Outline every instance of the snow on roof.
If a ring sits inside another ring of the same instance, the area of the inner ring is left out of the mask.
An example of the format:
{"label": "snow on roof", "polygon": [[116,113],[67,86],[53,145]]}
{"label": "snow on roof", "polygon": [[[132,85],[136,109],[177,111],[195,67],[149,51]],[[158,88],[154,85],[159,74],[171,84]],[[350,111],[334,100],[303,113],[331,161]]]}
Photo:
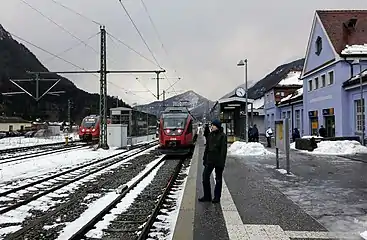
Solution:
{"label": "snow on roof", "polygon": [[362,44],[364,45],[346,45],[345,49],[343,50],[342,50],[341,54],[345,55],[349,55],[366,54],[367,56],[367,44]]}
{"label": "snow on roof", "polygon": [[291,71],[293,72],[289,72],[287,76],[278,83],[278,85],[282,86],[295,85],[303,85],[303,81],[301,80],[299,80],[301,73],[301,71]]}
{"label": "snow on roof", "polygon": [[[256,109],[262,108],[264,105],[264,97],[261,97],[261,98],[254,100],[253,104],[253,108]],[[248,107],[251,108],[251,106]]]}
{"label": "snow on roof", "polygon": [[[354,76],[349,80],[352,81],[360,78],[360,74],[358,74]],[[365,71],[362,71],[362,77],[363,77],[367,76],[367,70],[363,70]]]}
{"label": "snow on roof", "polygon": [[298,97],[303,95],[303,88],[299,88],[301,89],[296,90],[294,93],[287,96],[281,99],[280,102],[284,102],[289,100],[294,99]]}

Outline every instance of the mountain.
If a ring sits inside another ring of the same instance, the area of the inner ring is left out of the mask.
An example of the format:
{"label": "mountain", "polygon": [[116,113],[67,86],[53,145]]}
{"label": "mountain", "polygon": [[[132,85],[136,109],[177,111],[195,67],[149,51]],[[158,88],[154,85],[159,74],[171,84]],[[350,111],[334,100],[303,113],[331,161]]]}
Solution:
{"label": "mountain", "polygon": [[190,90],[180,94],[176,95],[165,100],[163,104],[163,101],[155,101],[149,104],[136,106],[135,108],[140,111],[144,111],[152,114],[159,115],[164,109],[163,105],[165,106],[179,106],[177,105],[187,106],[191,113],[198,119],[202,119],[209,110],[215,103],[200,95],[191,90]]}
{"label": "mountain", "polygon": [[[299,59],[279,66],[273,71],[260,80],[255,84],[251,87],[249,89],[249,98],[253,99],[257,99],[263,97],[265,92],[269,90],[279,83],[282,80],[286,78],[291,71],[300,71],[303,69],[304,61],[304,57],[303,59]],[[235,89],[234,90],[222,97],[226,98],[234,95]],[[245,87],[245,83],[241,85],[237,87]]]}
{"label": "mountain", "polygon": [[[51,91],[66,91],[58,96],[46,95],[37,103],[35,100],[26,94],[22,94],[11,96],[6,96],[1,93],[14,92],[20,92],[20,89],[10,82],[9,79],[28,79],[34,77],[26,73],[26,71],[38,71],[43,72],[48,70],[36,57],[33,53],[28,50],[23,44],[19,43],[0,25],[0,115],[23,117],[22,118],[28,120],[33,120],[40,117],[45,120],[54,121],[60,121],[67,120],[68,98],[72,101],[73,108],[71,113],[72,119],[78,121],[88,114],[98,114],[99,110],[99,94],[95,94],[89,93],[78,88],[68,79],[55,74],[46,75],[48,79],[62,79]],[[21,86],[35,96],[36,83],[33,81],[31,82],[19,82]],[[42,95],[55,81],[41,81],[39,85],[39,90]],[[108,97],[107,102],[108,108],[117,105],[117,99],[112,97]],[[118,106],[130,107],[124,102],[119,100]]]}

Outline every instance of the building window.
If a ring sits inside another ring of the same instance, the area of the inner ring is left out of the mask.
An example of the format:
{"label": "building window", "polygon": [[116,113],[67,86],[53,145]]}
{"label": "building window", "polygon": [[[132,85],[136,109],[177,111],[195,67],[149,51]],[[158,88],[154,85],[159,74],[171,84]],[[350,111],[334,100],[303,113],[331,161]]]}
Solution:
{"label": "building window", "polygon": [[318,89],[319,87],[319,78],[317,77],[313,80],[315,80],[315,88],[313,89]]}
{"label": "building window", "polygon": [[292,112],[288,111],[287,112],[287,118],[290,119],[290,113]]}
{"label": "building window", "polygon": [[322,50],[322,39],[319,35],[316,40],[316,49],[315,53],[316,55],[320,55],[320,54]]}
{"label": "building window", "polygon": [[9,125],[8,127],[8,131],[11,132],[14,130],[13,127],[13,125]]}
{"label": "building window", "polygon": [[268,113],[267,115],[267,125],[269,128],[270,124],[270,117]]}
{"label": "building window", "polygon": [[301,127],[301,119],[300,110],[296,110],[295,113],[295,128],[299,129],[300,131]]}
{"label": "building window", "polygon": [[282,119],[285,119],[286,117],[286,112],[282,112]]}
{"label": "building window", "polygon": [[308,83],[308,91],[312,91],[312,80],[309,80]]}
{"label": "building window", "polygon": [[325,87],[326,85],[326,77],[324,73],[322,76],[321,74],[321,88]]}
{"label": "building window", "polygon": [[332,71],[328,73],[328,85],[332,85],[334,82],[334,72]]}
{"label": "building window", "polygon": [[357,132],[361,133],[363,130],[365,114],[364,113],[364,100],[363,98],[363,102],[359,99],[354,101],[355,109],[355,128],[356,132]]}

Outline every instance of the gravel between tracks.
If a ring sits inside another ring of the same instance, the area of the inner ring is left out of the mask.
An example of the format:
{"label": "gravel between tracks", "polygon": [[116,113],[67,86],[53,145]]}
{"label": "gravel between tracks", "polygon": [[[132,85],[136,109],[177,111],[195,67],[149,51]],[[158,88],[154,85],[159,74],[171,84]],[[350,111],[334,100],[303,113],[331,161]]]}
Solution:
{"label": "gravel between tracks", "polygon": [[122,166],[104,174],[103,174],[97,179],[91,181],[79,186],[75,192],[66,197],[64,196],[52,200],[61,202],[45,212],[39,211],[34,211],[31,216],[24,221],[22,225],[25,226],[31,221],[51,212],[60,205],[70,201],[70,203],[67,208],[65,208],[49,217],[46,221],[41,223],[27,231],[27,233],[20,237],[28,240],[35,239],[39,240],[44,239],[48,240],[57,238],[60,231],[65,227],[66,223],[71,222],[78,218],[88,207],[88,204],[103,196],[108,192],[113,191],[118,187],[126,183],[144,169],[146,165],[155,159],[159,156],[158,152],[154,150],[147,154],[141,155],[136,157],[130,161],[130,165],[123,164]]}
{"label": "gravel between tracks", "polygon": [[[160,168],[152,181],[138,196],[126,211],[116,217],[104,231],[103,238],[114,239],[125,239],[123,240],[137,239],[137,233],[142,229],[144,225],[143,221],[147,220],[147,218],[153,211],[159,198],[163,193],[168,182],[173,173],[175,168],[180,160],[166,160]],[[167,215],[176,209],[175,201],[172,201],[172,196],[169,194],[167,199],[161,210],[161,214]],[[176,181],[172,191],[179,185],[181,185],[186,176],[181,169],[181,173]],[[168,235],[170,231],[168,225],[168,229],[161,228],[162,233],[161,237]],[[189,165],[190,161],[186,160],[183,167],[185,168]],[[121,222],[124,221],[140,221],[142,222],[131,223]],[[120,231],[122,229],[126,229],[126,232]],[[160,221],[158,217],[157,221]]]}

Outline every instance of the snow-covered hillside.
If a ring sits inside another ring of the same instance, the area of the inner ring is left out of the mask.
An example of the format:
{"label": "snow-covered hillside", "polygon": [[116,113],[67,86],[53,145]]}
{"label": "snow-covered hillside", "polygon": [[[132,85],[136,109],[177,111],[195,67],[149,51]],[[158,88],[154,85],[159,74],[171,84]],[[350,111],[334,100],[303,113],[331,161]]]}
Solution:
{"label": "snow-covered hillside", "polygon": [[136,106],[136,109],[147,112],[157,115],[164,110],[163,106],[186,106],[192,113],[196,117],[200,119],[206,114],[215,103],[200,95],[191,90],[190,90],[183,93],[169,98],[165,100],[163,105],[163,101],[156,101],[149,104],[144,105]]}

